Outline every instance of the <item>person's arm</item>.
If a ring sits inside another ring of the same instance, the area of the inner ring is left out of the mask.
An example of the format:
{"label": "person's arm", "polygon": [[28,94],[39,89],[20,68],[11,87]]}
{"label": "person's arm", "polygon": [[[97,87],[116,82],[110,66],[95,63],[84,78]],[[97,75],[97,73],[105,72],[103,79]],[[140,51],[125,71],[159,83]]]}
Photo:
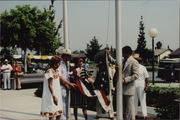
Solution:
{"label": "person's arm", "polygon": [[1,71],[2,72],[9,69],[10,68],[5,68],[3,65]]}
{"label": "person's arm", "polygon": [[139,63],[136,61],[132,61],[133,62],[132,65],[130,72],[131,70],[132,74],[131,75],[124,78],[123,79],[123,83],[128,83],[133,82],[137,79],[139,78]]}
{"label": "person's arm", "polygon": [[22,70],[21,65],[20,67],[19,65],[17,70],[19,73],[23,71]]}
{"label": "person's arm", "polygon": [[48,79],[48,85],[50,92],[52,95],[54,104],[57,105],[58,105],[58,100],[54,93],[53,86],[53,78],[52,77]]}
{"label": "person's arm", "polygon": [[144,91],[147,92],[149,88],[149,78],[147,78],[149,77],[145,78],[145,86]]}
{"label": "person's arm", "polygon": [[61,83],[64,84],[69,90],[71,87],[75,88],[76,86],[76,84],[70,82],[65,79],[61,76],[59,76],[60,80]]}
{"label": "person's arm", "polygon": [[14,69],[12,67],[9,63],[9,69],[10,71]]}
{"label": "person's arm", "polygon": [[99,72],[98,66],[93,72],[93,74],[87,78],[86,78],[92,85],[95,90],[95,88],[94,84],[97,74],[98,70]]}

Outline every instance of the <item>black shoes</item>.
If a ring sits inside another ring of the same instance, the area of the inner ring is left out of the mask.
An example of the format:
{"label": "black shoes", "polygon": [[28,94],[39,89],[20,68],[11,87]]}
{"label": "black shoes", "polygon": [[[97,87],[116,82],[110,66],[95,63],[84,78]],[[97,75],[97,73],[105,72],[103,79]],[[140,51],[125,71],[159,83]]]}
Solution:
{"label": "black shoes", "polygon": [[100,116],[96,116],[95,119],[97,119],[102,118]]}
{"label": "black shoes", "polygon": [[147,116],[143,117],[135,116],[135,119],[138,120],[147,120]]}

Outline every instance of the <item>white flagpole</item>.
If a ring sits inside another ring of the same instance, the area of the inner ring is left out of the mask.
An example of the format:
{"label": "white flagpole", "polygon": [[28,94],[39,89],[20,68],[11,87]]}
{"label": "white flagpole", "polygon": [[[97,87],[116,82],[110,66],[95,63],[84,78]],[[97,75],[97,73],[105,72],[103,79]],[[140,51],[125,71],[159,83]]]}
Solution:
{"label": "white flagpole", "polygon": [[[69,43],[68,34],[69,36],[68,29],[68,19],[67,12],[68,14],[67,9],[67,0],[63,0],[63,28],[64,42],[64,49],[68,50],[69,48],[69,46],[68,41]],[[68,114],[67,112],[68,116],[68,120],[69,119],[71,118],[70,114],[71,116],[70,107],[70,92],[68,89],[67,93],[68,97],[68,108],[65,109],[68,109]],[[68,70],[69,73],[69,62],[67,62]]]}
{"label": "white flagpole", "polygon": [[65,49],[69,49],[68,40],[69,42],[68,35],[68,22],[67,9],[67,0],[63,0],[63,28],[64,42],[64,47]]}
{"label": "white flagpole", "polygon": [[117,109],[116,107],[117,113],[117,120],[123,120],[123,98],[122,89],[123,91],[122,86],[122,48],[121,44],[122,46],[121,39],[121,0],[115,0],[115,21],[116,25],[115,23],[116,31],[115,29],[116,33],[116,57],[118,68],[118,73],[117,88],[117,94],[116,99],[117,107],[116,105]]}

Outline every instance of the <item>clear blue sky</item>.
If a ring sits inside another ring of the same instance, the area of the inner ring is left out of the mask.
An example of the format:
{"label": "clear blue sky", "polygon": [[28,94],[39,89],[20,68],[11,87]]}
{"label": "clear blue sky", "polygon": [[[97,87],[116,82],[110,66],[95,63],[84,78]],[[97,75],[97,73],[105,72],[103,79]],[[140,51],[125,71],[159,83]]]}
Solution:
{"label": "clear blue sky", "polygon": [[[121,10],[122,16],[121,20],[122,28],[122,46],[128,45],[132,47],[132,49],[136,49],[137,45],[137,40],[139,31],[139,27],[140,17],[142,14],[145,27],[145,36],[147,43],[147,47],[151,49],[152,45],[151,39],[148,35],[148,30],[151,28],[156,28],[159,33],[155,39],[155,43],[161,41],[163,45],[162,47],[165,48],[169,45],[171,49],[175,50],[179,47],[180,41],[180,35],[179,37],[180,31],[179,29],[180,25],[180,4],[179,0],[122,0],[122,6]],[[81,1],[73,0],[68,0],[69,37],[69,47],[73,50],[83,50],[86,48],[86,44],[95,36],[97,37],[100,44],[112,46],[115,47],[115,0],[101,0],[97,1],[93,0],[79,0]],[[14,1],[0,1],[0,13],[4,11],[4,10],[8,10],[13,8],[17,5],[27,4],[31,4],[32,6],[36,6],[40,9],[46,8],[48,9],[51,2],[50,0],[43,1],[18,1],[12,0]],[[58,0],[54,2],[54,8],[56,11],[56,20],[57,22],[63,19],[62,0]],[[61,28],[60,33],[63,38],[63,31]]]}

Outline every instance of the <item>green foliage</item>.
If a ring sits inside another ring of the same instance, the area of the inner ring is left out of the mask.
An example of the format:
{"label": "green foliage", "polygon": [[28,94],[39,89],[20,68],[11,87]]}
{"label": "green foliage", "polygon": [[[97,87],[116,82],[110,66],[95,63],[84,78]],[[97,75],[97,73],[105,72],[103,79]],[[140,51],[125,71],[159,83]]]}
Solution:
{"label": "green foliage", "polygon": [[38,97],[42,98],[43,88],[42,84],[41,86],[38,87],[38,88],[34,93],[35,96]]}
{"label": "green foliage", "polygon": [[50,20],[49,19],[54,13],[53,11],[49,11],[44,9],[44,11],[38,10],[37,7],[32,7],[31,9],[30,5],[25,5],[21,6],[16,6],[16,9],[11,9],[10,12],[4,11],[6,12],[1,13],[1,19],[0,21],[2,34],[1,35],[1,46],[5,48],[8,47],[16,48],[20,48],[24,51],[28,50],[26,49],[37,51],[38,53],[47,54],[54,54],[56,49],[61,45],[60,40],[60,39],[56,34],[56,24]]}
{"label": "green foliage", "polygon": [[[152,71],[152,66],[146,66],[147,71]],[[154,66],[154,71],[158,71],[159,66],[158,68],[158,66]]]}
{"label": "green foliage", "polygon": [[138,45],[136,51],[136,53],[142,53],[146,46],[145,35],[144,29],[145,29],[143,21],[143,17],[141,15],[141,20],[139,26],[140,26],[139,29],[139,33],[138,38],[139,36],[138,40],[137,44],[138,42]]}
{"label": "green foliage", "polygon": [[139,28],[138,41],[137,42],[138,44],[136,49],[135,52],[136,53],[140,54],[141,59],[142,57],[143,63],[148,63],[150,58],[152,58],[152,51],[150,51],[150,50],[146,48],[145,33],[144,31],[145,27],[143,21],[143,16],[141,16],[141,21],[139,23]]}
{"label": "green foliage", "polygon": [[175,101],[178,99],[179,99],[180,95],[180,89],[178,88],[168,87],[164,87],[152,86],[154,87],[150,87],[150,89],[148,93],[147,94],[147,102],[148,106],[152,106],[156,108],[155,110],[158,114],[156,115],[161,119],[179,119],[179,102]]}
{"label": "green foliage", "polygon": [[156,44],[155,50],[156,49],[161,49],[162,47],[162,42],[160,41],[159,40]]}
{"label": "green foliage", "polygon": [[87,56],[92,62],[94,59],[94,55],[99,52],[101,47],[103,46],[101,45],[99,45],[98,40],[95,36],[94,37],[90,42],[90,44],[87,44],[87,47],[85,51],[87,52]]}

